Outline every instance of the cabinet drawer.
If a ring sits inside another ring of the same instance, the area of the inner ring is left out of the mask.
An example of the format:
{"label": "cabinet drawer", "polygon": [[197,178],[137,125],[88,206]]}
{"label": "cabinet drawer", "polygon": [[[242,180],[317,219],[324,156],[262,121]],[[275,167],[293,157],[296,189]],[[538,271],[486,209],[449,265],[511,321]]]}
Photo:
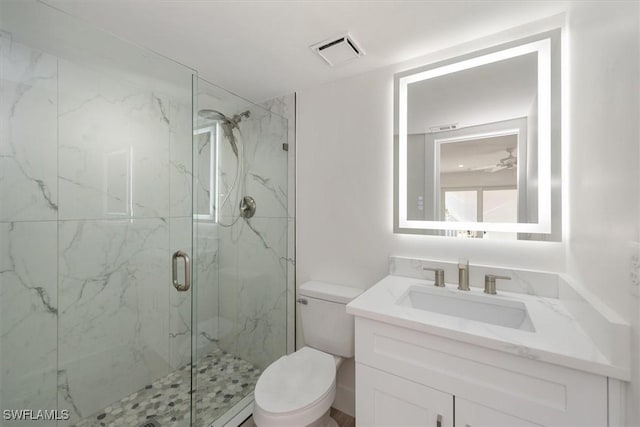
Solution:
{"label": "cabinet drawer", "polygon": [[480,404],[546,426],[562,425],[599,426],[607,425],[607,378],[550,364],[489,349],[362,318],[356,318],[356,362],[370,366]]}
{"label": "cabinet drawer", "polygon": [[495,410],[460,398],[456,398],[455,403],[455,427],[544,427],[539,424],[527,421],[515,416],[506,414]]}
{"label": "cabinet drawer", "polygon": [[356,419],[358,427],[389,427],[393,426],[414,427],[454,427],[453,419],[453,396],[416,383],[361,364],[356,364]]}

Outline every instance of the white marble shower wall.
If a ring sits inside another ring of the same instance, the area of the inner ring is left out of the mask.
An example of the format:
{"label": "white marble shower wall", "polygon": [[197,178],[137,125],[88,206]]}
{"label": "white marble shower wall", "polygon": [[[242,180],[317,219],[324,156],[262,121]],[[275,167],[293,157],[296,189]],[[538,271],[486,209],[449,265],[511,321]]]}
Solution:
{"label": "white marble shower wall", "polygon": [[[11,35],[2,31],[0,35],[1,74],[0,207],[0,404],[1,408],[69,409],[72,422],[90,415],[191,361],[191,293],[176,293],[170,282],[170,253],[180,248],[194,253],[198,304],[198,350],[217,345],[263,368],[293,346],[293,212],[292,187],[295,146],[293,134],[294,95],[266,102],[268,110],[239,100],[234,113],[250,108],[251,117],[240,124],[245,161],[241,193],[252,195],[259,205],[255,218],[222,228],[210,221],[192,222],[191,73],[184,69],[184,87],[176,87],[132,74],[123,66],[116,70],[51,55],[11,40]],[[236,162],[226,158],[221,186],[230,185]],[[221,221],[231,221],[238,209],[234,201]],[[221,156],[232,155],[228,144],[222,146]],[[289,152],[283,150],[282,143],[289,143]],[[196,248],[191,247],[194,232]]]}
{"label": "white marble shower wall", "polygon": [[[57,289],[57,212],[58,208],[57,175],[56,155],[57,109],[57,61],[54,57],[11,41],[11,34],[0,31],[0,123],[0,251],[0,407],[4,409],[39,408],[55,409],[57,384],[57,316],[58,312]],[[42,426],[55,425],[55,422],[43,422]]]}
{"label": "white marble shower wall", "polygon": [[11,34],[0,33],[2,137],[0,141],[0,366],[0,406],[4,409],[69,409],[73,421],[89,415],[190,361],[190,296],[176,293],[170,282],[170,251],[191,248],[191,73],[185,70],[183,88],[165,84],[141,86],[126,70],[107,70],[49,55],[11,40]]}
{"label": "white marble shower wall", "polygon": [[287,120],[287,141],[288,145],[287,162],[287,216],[288,222],[287,239],[287,353],[295,352],[295,198],[296,194],[295,189],[296,145],[295,130],[296,116],[295,118],[296,104],[296,94],[291,94],[285,96],[272,99],[260,104],[267,109],[283,117]]}
{"label": "white marble shower wall", "polygon": [[[224,128],[219,127],[216,152],[218,169],[215,173],[219,199],[215,203],[219,216],[217,224],[210,218],[197,218],[194,227],[197,265],[195,270],[196,280],[197,358],[208,352],[211,347],[217,346],[258,366],[264,366],[287,351],[288,324],[287,270],[294,267],[288,261],[288,186],[287,153],[282,146],[289,138],[287,120],[272,112],[233,95],[203,80],[198,80],[197,111],[212,110],[223,114],[229,118],[248,111],[248,117],[243,116],[233,131],[237,157]],[[208,198],[216,196],[214,189],[208,187],[208,168],[199,159],[195,171],[198,181],[194,195],[194,204],[200,213],[208,204]],[[238,207],[242,195],[253,196],[257,203],[256,215],[249,220],[239,219]],[[203,113],[197,120],[197,129],[208,129],[215,125],[215,120],[206,119],[214,113]],[[208,149],[200,150],[206,142],[199,139],[198,154],[207,156]]]}
{"label": "white marble shower wall", "polygon": [[[237,134],[238,151],[243,160],[242,172],[236,185],[232,188],[238,162],[227,140],[221,141],[220,152],[221,199],[230,191],[229,201],[221,206],[219,237],[219,294],[220,304],[218,337],[222,348],[262,368],[287,352],[288,334],[292,334],[289,315],[292,311],[290,306],[287,279],[294,263],[287,248],[294,248],[289,243],[289,228],[294,228],[289,212],[289,152],[284,150],[283,144],[292,145],[288,120],[278,114],[285,111],[286,106],[292,106],[293,95],[265,106],[282,107],[277,111],[250,104],[228,106],[225,115],[233,115],[248,109],[250,117],[240,122]],[[237,206],[241,195],[249,195],[255,199],[257,207],[255,216],[249,219],[239,219]]]}
{"label": "white marble shower wall", "polygon": [[[196,262],[194,269],[194,305],[196,322],[195,327],[196,353],[193,359],[198,359],[218,346],[219,338],[219,304],[218,249],[219,243],[218,226],[212,218],[196,218],[193,223],[193,228],[195,247],[194,255]],[[213,194],[211,190],[210,174],[214,165],[209,164],[211,158],[206,154],[215,149],[210,139],[198,134],[194,140],[196,151],[194,151],[194,172],[196,176],[193,198],[194,213],[202,214],[203,207],[208,208],[209,204],[209,197]],[[207,84],[198,79],[196,96],[194,106],[196,110],[211,108],[212,104],[216,104],[216,98],[210,96],[200,88]],[[196,113],[194,124],[196,129],[209,128],[212,123],[203,121]],[[206,170],[202,170],[206,163]]]}

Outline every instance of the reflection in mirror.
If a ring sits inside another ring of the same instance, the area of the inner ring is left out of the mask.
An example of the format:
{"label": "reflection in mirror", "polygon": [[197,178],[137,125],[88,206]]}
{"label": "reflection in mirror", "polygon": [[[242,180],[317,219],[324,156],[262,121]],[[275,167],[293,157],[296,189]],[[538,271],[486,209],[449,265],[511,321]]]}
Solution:
{"label": "reflection in mirror", "polygon": [[[513,223],[517,222],[517,158],[513,155],[517,148],[517,136],[512,134],[498,137],[477,139],[459,142],[454,141],[443,144],[440,148],[439,166],[440,192],[438,198],[441,203],[439,219],[446,221],[508,222]],[[457,194],[474,194],[475,207],[466,203],[460,204]],[[490,193],[498,204],[489,206],[483,203]],[[474,215],[464,215],[463,212],[470,212],[473,207]]]}
{"label": "reflection in mirror", "polygon": [[[500,239],[523,239],[551,233],[551,179],[553,162],[555,177],[559,174],[559,157],[552,160],[551,154],[559,154],[559,147],[551,148],[552,134],[557,145],[557,128],[552,132],[551,124],[557,124],[560,118],[552,115],[552,101],[558,99],[559,67],[551,62],[553,33],[530,41],[516,42],[475,55],[397,74],[395,79],[396,101],[396,125],[398,145],[396,174],[396,231],[436,230],[429,234]],[[555,89],[552,95],[552,70]]]}
{"label": "reflection in mirror", "polygon": [[197,184],[195,189],[196,193],[197,207],[194,217],[200,220],[215,221],[215,202],[217,199],[217,188],[215,185],[217,141],[218,131],[218,125],[216,122],[214,125],[194,131],[194,143],[197,148],[197,159],[193,159],[197,162]]}

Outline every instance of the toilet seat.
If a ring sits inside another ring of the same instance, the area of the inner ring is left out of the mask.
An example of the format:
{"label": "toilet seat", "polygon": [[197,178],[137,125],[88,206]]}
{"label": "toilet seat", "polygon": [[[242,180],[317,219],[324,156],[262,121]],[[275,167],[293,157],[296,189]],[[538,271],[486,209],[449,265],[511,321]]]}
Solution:
{"label": "toilet seat", "polygon": [[293,353],[282,357],[270,365],[261,375],[255,387],[255,400],[254,419],[258,426],[281,425],[306,425],[318,418],[330,408],[335,396],[335,385],[336,363],[334,357],[328,354],[309,347],[305,347]]}

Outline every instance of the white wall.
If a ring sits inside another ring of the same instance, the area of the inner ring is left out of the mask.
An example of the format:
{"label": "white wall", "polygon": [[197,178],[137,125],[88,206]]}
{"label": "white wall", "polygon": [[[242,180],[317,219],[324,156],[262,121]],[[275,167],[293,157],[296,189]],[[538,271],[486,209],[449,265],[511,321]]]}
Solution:
{"label": "white wall", "polygon": [[[298,97],[297,114],[296,259],[296,280],[297,286],[309,280],[320,280],[348,285],[365,289],[387,274],[387,257],[391,254],[392,239],[392,132],[392,74],[376,72],[301,92]],[[354,416],[354,375],[353,363],[348,361],[341,367],[335,407]],[[303,346],[303,328],[298,327],[297,347]]]}
{"label": "white wall", "polygon": [[[460,257],[468,257],[471,262],[555,271],[567,271],[582,280],[585,286],[624,317],[630,320],[632,311],[628,306],[630,242],[638,242],[638,129],[636,123],[638,116],[638,3],[574,3],[568,13],[571,56],[569,76],[571,93],[568,123],[571,127],[570,190],[566,193],[570,224],[564,242],[493,242],[413,235],[397,235],[392,232],[393,168],[392,132],[393,124],[393,73],[451,57],[557,26],[557,18],[533,27],[510,29],[489,37],[433,53],[421,58],[321,86],[300,91],[298,97],[297,242],[297,284],[313,279],[367,288],[387,274],[387,256],[394,255],[456,261]],[[338,381],[345,387],[352,387],[352,379],[342,373]]]}
{"label": "white wall", "polygon": [[571,128],[569,214],[570,239],[567,246],[567,272],[580,279],[601,299],[629,320],[628,290],[630,263],[630,242],[637,240],[638,212],[638,129],[637,125],[638,103],[637,4],[632,4],[627,11],[620,4],[613,8],[599,8],[589,5],[570,14],[571,36],[571,67],[570,124]]}
{"label": "white wall", "polygon": [[[567,245],[567,272],[579,280],[604,302],[631,322],[637,310],[637,299],[630,297],[631,257],[638,240],[639,213],[638,160],[638,98],[639,94],[638,39],[638,2],[605,7],[589,4],[573,11],[569,16],[571,43],[570,49],[571,63],[570,124],[571,132],[569,214],[569,226],[570,238]],[[629,425],[640,425],[637,387],[639,383],[637,341],[633,366],[635,379],[629,407],[634,412]],[[637,323],[634,328],[634,337],[638,337]]]}

